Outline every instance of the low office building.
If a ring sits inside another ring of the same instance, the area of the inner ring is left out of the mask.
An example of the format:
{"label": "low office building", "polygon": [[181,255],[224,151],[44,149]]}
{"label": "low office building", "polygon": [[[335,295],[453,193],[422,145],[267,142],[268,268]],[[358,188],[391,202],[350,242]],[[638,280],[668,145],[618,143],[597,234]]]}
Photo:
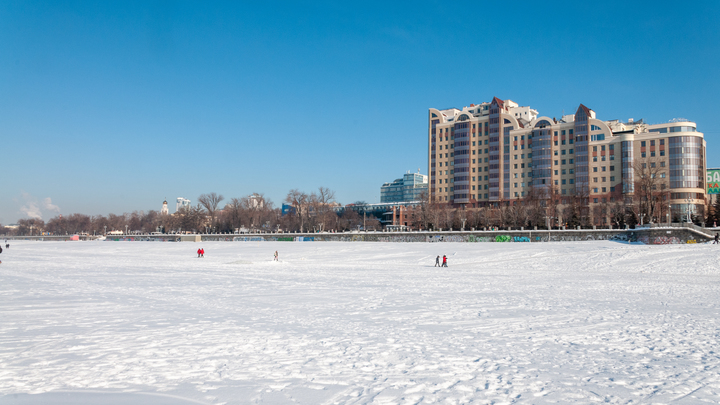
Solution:
{"label": "low office building", "polygon": [[417,173],[413,173],[407,172],[404,176],[389,183],[384,183],[381,187],[381,203],[408,202],[420,201],[428,190],[428,176]]}
{"label": "low office building", "polygon": [[[513,203],[530,197],[562,204],[580,203],[587,207],[621,201],[630,204],[643,192],[642,198],[661,199],[649,220],[663,222],[672,215],[674,219],[689,211],[697,215],[705,211],[705,140],[693,121],[675,120],[662,124],[647,124],[643,120],[622,122],[616,120],[604,121],[597,119],[594,111],[581,104],[575,113],[557,119],[539,115],[537,110],[493,97],[492,101],[457,109],[428,109],[428,133],[429,191],[430,201],[447,203],[457,206],[473,207]],[[604,224],[608,217],[595,216],[593,223]]]}

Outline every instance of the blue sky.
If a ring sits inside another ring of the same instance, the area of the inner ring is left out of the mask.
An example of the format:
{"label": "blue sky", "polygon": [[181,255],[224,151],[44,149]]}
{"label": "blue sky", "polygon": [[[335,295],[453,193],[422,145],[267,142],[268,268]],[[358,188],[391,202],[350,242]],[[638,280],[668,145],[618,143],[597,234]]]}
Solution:
{"label": "blue sky", "polygon": [[7,224],[34,213],[47,220],[58,213],[106,214],[159,209],[164,198],[171,202],[181,196],[196,202],[199,194],[217,191],[228,199],[260,191],[279,206],[290,188],[311,192],[322,186],[335,190],[338,202],[379,202],[379,187],[410,170],[427,174],[427,109],[457,107],[491,100],[495,96],[529,106],[550,117],[574,112],[581,102],[596,111],[599,120],[639,118],[655,124],[679,117],[695,121],[707,140],[708,167],[720,167],[718,66],[720,61],[719,1],[681,2],[522,2],[495,4],[472,2],[319,2],[68,2],[0,1],[0,160],[4,169],[0,177],[0,223]]}

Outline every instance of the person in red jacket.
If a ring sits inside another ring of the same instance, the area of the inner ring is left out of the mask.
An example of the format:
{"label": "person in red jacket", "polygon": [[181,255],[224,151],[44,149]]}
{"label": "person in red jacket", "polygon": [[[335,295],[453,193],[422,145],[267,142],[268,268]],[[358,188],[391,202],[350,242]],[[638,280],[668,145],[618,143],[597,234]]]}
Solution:
{"label": "person in red jacket", "polygon": [[198,258],[202,256],[201,255],[205,252],[203,252],[202,248],[200,248],[197,250]]}
{"label": "person in red jacket", "polygon": [[446,255],[443,255],[442,267],[448,267],[447,264],[447,259]]}

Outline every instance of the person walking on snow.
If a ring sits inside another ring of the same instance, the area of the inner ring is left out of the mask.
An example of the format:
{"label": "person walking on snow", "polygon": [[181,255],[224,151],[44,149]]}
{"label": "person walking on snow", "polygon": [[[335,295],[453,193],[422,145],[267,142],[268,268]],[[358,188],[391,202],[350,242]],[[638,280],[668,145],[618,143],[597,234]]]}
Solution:
{"label": "person walking on snow", "polygon": [[274,256],[274,261],[279,261],[278,258],[278,253],[279,252],[275,251]]}
{"label": "person walking on snow", "polygon": [[443,255],[443,258],[442,267],[448,267],[447,264],[447,259],[446,255]]}
{"label": "person walking on snow", "polygon": [[440,258],[439,254],[436,258],[435,266],[433,267],[440,267]]}
{"label": "person walking on snow", "polygon": [[719,233],[715,233],[717,234],[715,235],[713,244],[718,244],[720,239],[720,235]]}
{"label": "person walking on snow", "polygon": [[201,257],[202,250],[200,247],[197,251],[198,258]]}
{"label": "person walking on snow", "polygon": [[201,250],[201,255],[199,256],[204,258],[204,250],[203,248],[199,249]]}

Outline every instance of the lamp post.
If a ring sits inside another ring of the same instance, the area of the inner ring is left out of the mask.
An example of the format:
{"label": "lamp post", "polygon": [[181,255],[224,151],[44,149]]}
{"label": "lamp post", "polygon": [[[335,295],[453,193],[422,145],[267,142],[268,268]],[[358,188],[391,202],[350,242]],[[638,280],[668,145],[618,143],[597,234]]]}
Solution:
{"label": "lamp post", "polygon": [[670,226],[670,221],[671,205],[668,205],[668,211],[666,215],[667,215],[667,218],[668,226]]}

